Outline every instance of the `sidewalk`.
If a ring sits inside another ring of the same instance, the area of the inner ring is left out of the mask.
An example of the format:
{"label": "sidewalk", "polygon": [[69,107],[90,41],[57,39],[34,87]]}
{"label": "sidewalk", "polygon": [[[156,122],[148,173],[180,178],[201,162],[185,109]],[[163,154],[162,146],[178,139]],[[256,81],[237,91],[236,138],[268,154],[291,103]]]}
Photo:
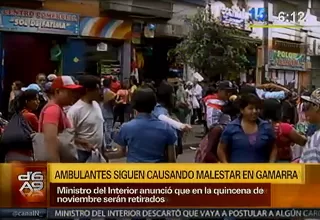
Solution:
{"label": "sidewalk", "polygon": [[[183,145],[184,149],[192,147],[198,147],[203,135],[203,126],[201,125],[194,125],[192,126],[192,130],[190,133],[186,134],[185,140]],[[116,154],[118,153],[109,152],[111,153],[105,153],[105,156],[109,158],[111,160],[115,160],[122,159]]]}
{"label": "sidewalk", "polygon": [[201,125],[193,125],[192,127],[192,131],[190,133],[186,134],[186,136],[185,140],[183,144],[184,148],[194,147],[198,147],[199,144],[202,138],[204,133],[203,130],[203,126]]}

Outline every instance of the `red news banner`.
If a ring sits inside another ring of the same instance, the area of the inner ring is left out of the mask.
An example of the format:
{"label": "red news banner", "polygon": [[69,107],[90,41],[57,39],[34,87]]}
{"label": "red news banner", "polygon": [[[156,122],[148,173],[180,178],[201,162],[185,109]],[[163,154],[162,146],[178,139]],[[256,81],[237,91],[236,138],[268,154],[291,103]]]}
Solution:
{"label": "red news banner", "polygon": [[108,184],[102,183],[64,183],[66,184],[50,183],[50,207],[126,207],[130,208],[135,207],[179,207],[184,208],[191,207],[195,208],[214,207],[258,207],[256,206],[268,207],[271,205],[270,184],[211,184],[175,183],[171,184],[149,183],[120,183],[122,184],[112,183]]}
{"label": "red news banner", "polygon": [[[18,165],[11,165],[11,188],[5,189],[6,192],[10,192],[11,207],[57,207],[61,208],[74,207],[87,207],[130,208],[134,207],[147,208],[203,208],[226,207],[271,207],[271,183],[244,183],[253,181],[257,178],[262,181],[268,182],[267,178],[278,178],[278,176],[264,176],[260,174],[275,174],[286,172],[262,166],[261,170],[251,170],[246,167],[239,169],[231,167],[227,169],[222,166],[216,165],[218,169],[212,170],[209,166],[195,165],[199,168],[194,169],[194,165],[176,165],[164,164],[160,166],[156,164],[145,165],[133,164],[38,164],[22,164]],[[289,172],[296,174],[294,178],[283,179],[285,176],[280,176],[284,181],[291,181],[295,183],[299,181],[299,170]],[[130,177],[130,173],[140,174]],[[204,173],[215,175],[207,177]],[[248,172],[253,178],[248,178]],[[180,175],[186,174],[185,179]],[[160,177],[161,172],[164,176]],[[82,176],[79,174],[87,174]]]}

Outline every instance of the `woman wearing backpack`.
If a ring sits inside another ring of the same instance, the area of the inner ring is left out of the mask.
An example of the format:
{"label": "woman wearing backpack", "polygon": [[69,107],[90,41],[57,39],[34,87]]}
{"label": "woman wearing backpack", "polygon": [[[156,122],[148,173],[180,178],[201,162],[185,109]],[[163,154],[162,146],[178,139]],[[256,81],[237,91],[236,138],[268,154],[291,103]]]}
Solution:
{"label": "woman wearing backpack", "polygon": [[221,111],[223,113],[220,119],[218,124],[214,126],[209,130],[207,135],[204,137],[200,143],[199,147],[196,152],[195,158],[195,162],[200,163],[214,163],[218,162],[217,149],[220,139],[222,133],[226,125],[231,122],[231,120],[237,116],[239,112],[239,110],[235,105],[232,100],[222,107]]}
{"label": "woman wearing backpack", "polygon": [[305,145],[307,140],[305,136],[300,134],[299,132],[294,129],[293,125],[287,123],[281,122],[282,111],[276,111],[276,109],[281,109],[281,102],[275,99],[267,99],[264,100],[262,116],[264,119],[271,122],[273,126],[275,133],[276,137],[277,153],[277,162],[286,163],[290,163],[292,159],[292,155],[291,144],[297,144],[301,146]]}
{"label": "woman wearing backpack", "polygon": [[[38,91],[34,90],[26,90],[20,94],[14,107],[16,113],[9,122],[7,129],[5,129],[3,139],[2,141],[6,144],[3,146],[6,150],[5,155],[5,162],[22,161],[33,161],[33,152],[31,139],[28,138],[28,135],[33,132],[37,132],[38,128],[38,118],[34,112],[38,109],[39,105],[39,98]],[[17,136],[14,137],[15,132]]]}

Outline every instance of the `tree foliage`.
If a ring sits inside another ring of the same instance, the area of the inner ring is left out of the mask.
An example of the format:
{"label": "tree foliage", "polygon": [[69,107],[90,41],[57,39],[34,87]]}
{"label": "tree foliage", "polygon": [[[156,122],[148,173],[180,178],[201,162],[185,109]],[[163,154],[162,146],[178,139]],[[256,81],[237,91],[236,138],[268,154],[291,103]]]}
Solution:
{"label": "tree foliage", "polygon": [[171,51],[169,55],[178,57],[177,58],[181,61],[197,71],[202,73],[209,77],[218,74],[228,74],[237,72],[238,73],[245,68],[245,67],[249,62],[246,55],[247,55],[248,50],[256,49],[256,45],[250,39],[247,32],[238,29],[234,27],[227,27],[223,25],[209,13],[205,10],[199,10],[197,14],[191,18],[186,18],[186,24],[189,25],[189,30],[188,35],[184,38],[182,42],[178,44],[176,48]]}

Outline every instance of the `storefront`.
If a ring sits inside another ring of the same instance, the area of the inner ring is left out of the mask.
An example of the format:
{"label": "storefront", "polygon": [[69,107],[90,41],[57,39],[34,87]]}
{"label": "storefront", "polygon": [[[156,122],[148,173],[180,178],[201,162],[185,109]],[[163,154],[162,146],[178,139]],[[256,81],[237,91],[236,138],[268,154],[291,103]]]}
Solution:
{"label": "storefront", "polygon": [[116,20],[104,17],[84,17],[80,19],[80,33],[79,31],[80,38],[68,38],[68,47],[65,48],[65,54],[63,62],[65,66],[63,70],[64,74],[72,75],[83,72],[88,72],[88,73],[100,76],[107,75],[113,75],[119,78],[128,78],[130,74],[131,50],[130,46],[131,34],[131,22],[120,20]]}
{"label": "storefront", "polygon": [[[42,73],[48,74],[53,73],[61,73],[63,63],[62,61],[64,56],[63,49],[67,36],[79,36],[79,15],[70,13],[36,10],[12,8],[0,8],[0,27],[2,56],[1,80],[4,87],[2,90],[4,92],[3,97],[9,97],[12,81],[19,80],[26,84],[34,82],[37,74]],[[6,106],[6,99],[3,99],[3,106]]]}
{"label": "storefront", "polygon": [[269,64],[268,66],[269,70],[267,76],[266,74],[266,79],[269,80],[274,81],[280,84],[293,87],[297,89],[299,85],[299,74],[306,72],[306,58],[305,54],[295,53],[276,50],[271,50],[269,53]]}

